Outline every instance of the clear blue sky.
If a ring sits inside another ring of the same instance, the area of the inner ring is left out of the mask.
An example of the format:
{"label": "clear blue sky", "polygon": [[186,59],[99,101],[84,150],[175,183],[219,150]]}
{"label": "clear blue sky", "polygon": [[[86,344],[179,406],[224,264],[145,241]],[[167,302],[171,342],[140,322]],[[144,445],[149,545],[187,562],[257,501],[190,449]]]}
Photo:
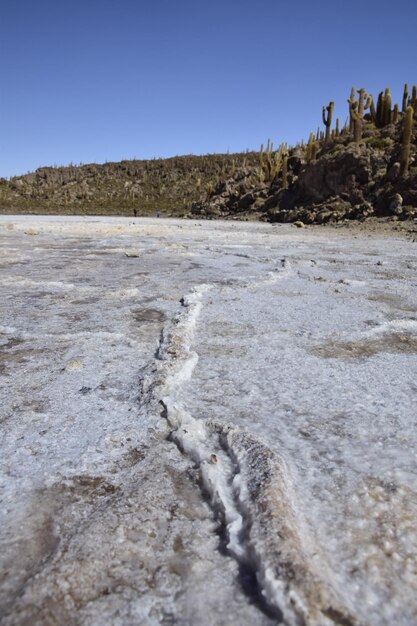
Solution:
{"label": "clear blue sky", "polygon": [[403,82],[417,83],[417,4],[415,0],[345,1],[286,0],[146,0],[0,0],[0,177],[20,174],[42,165],[115,161],[125,158],[144,158],[256,149],[270,137],[276,145],[283,140],[293,144],[321,124],[321,107],[334,99],[337,114],[345,121],[350,86],[364,87],[374,95],[389,85],[396,100],[401,99]]}

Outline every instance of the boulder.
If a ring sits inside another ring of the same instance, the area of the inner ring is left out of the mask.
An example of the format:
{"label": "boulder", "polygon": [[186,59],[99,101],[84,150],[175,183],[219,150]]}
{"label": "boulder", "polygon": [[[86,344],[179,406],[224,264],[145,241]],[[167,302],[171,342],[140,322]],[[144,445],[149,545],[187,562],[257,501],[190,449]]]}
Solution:
{"label": "boulder", "polygon": [[239,198],[237,202],[236,207],[238,210],[245,210],[249,208],[255,201],[256,197],[255,193],[252,191],[250,191]]}
{"label": "boulder", "polygon": [[332,196],[339,196],[343,193],[353,203],[364,199],[360,188],[371,180],[372,174],[372,169],[370,156],[371,152],[365,145],[349,144],[346,149],[327,153],[316,161],[305,165],[294,184],[287,190],[280,200],[280,207],[290,209],[297,205],[317,204],[324,201]]}
{"label": "boulder", "polygon": [[401,195],[397,192],[392,198],[390,201],[389,208],[390,213],[391,213],[395,215],[400,215],[402,212],[403,199]]}

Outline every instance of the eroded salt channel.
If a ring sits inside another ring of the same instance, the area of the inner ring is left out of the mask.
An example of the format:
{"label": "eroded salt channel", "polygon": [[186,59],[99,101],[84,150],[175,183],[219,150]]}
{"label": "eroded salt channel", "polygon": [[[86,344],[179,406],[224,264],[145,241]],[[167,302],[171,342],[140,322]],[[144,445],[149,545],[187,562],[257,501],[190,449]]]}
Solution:
{"label": "eroded salt channel", "polygon": [[415,243],[394,238],[355,236],[334,231],[299,231],[290,226],[163,220],[129,220],[105,218],[22,218],[2,216],[0,220],[1,248],[0,267],[1,319],[0,338],[1,412],[1,624],[244,624],[415,624],[417,612],[417,506],[416,451],[417,291]]}

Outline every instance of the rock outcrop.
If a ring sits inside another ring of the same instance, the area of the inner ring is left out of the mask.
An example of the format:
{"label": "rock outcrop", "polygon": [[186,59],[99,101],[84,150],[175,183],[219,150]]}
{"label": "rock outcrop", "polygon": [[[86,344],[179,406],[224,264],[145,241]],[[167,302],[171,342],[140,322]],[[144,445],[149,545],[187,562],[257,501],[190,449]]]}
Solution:
{"label": "rock outcrop", "polygon": [[[207,201],[193,205],[192,214],[210,217],[213,211],[216,216],[228,217],[239,216],[254,216],[272,221],[283,222],[323,223],[348,219],[364,219],[371,216],[392,216],[396,219],[409,219],[417,216],[417,168],[412,161],[408,172],[400,176],[401,124],[388,126],[382,129],[371,128],[370,123],[363,140],[356,144],[349,135],[342,136],[322,146],[314,160],[308,161],[302,149],[290,150],[287,165],[287,185],[284,189],[280,177],[268,184],[256,180],[256,168],[246,172],[243,189],[241,180],[229,180],[219,184],[213,191]],[[416,132],[414,132],[414,151],[416,144]]]}

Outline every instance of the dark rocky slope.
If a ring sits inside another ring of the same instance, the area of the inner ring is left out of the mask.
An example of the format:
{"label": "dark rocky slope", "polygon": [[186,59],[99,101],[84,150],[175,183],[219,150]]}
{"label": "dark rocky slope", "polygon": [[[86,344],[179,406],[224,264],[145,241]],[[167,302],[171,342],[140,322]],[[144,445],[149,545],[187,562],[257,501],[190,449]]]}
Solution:
{"label": "dark rocky slope", "polygon": [[281,222],[323,223],[348,219],[363,219],[370,216],[392,216],[399,220],[417,217],[417,98],[413,107],[409,106],[407,123],[406,107],[401,114],[396,106],[386,118],[386,123],[378,122],[377,110],[360,118],[360,133],[355,131],[353,122],[339,132],[338,127],[326,137],[325,133],[310,136],[309,144],[288,149],[281,145],[281,155],[268,148],[266,153],[261,152],[257,169],[247,169],[234,178],[221,182],[205,202],[194,205],[192,212],[197,215],[234,216],[255,213],[261,218]]}

